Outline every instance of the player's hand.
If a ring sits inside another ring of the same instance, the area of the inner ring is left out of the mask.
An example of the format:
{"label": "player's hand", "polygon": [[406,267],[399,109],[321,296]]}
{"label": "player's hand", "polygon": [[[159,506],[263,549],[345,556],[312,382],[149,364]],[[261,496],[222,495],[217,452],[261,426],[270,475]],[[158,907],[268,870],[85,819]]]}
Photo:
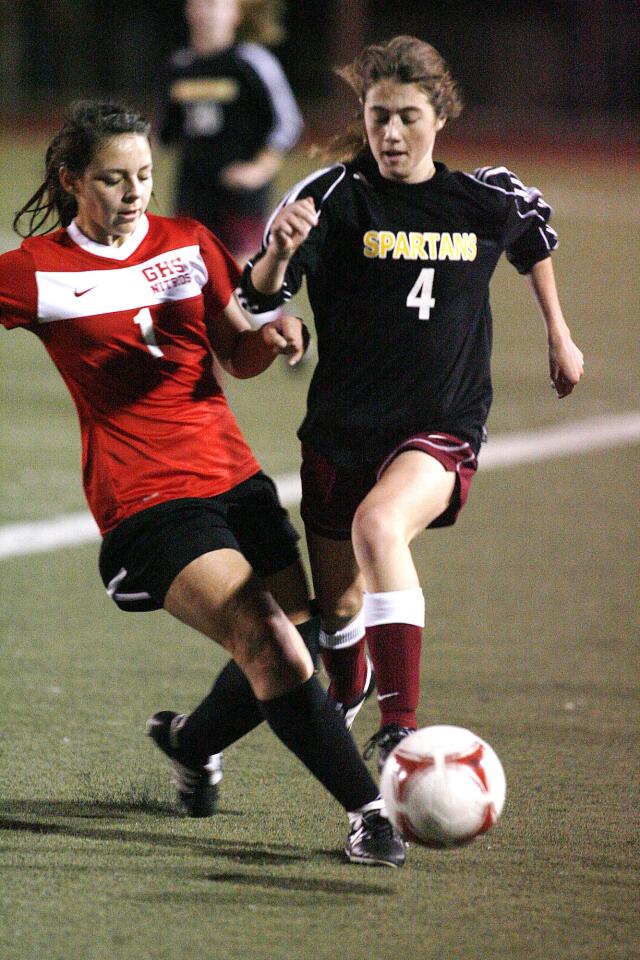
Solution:
{"label": "player's hand", "polygon": [[298,317],[283,315],[263,325],[260,329],[263,341],[272,355],[283,354],[289,356],[288,365],[293,366],[301,360],[309,342],[309,333],[302,321]]}
{"label": "player's hand", "polygon": [[556,391],[558,397],[562,398],[568,396],[579,382],[584,371],[584,358],[582,353],[569,337],[549,343],[549,367],[552,385]]}
{"label": "player's hand", "polygon": [[238,161],[228,165],[221,170],[218,176],[218,182],[226,189],[239,192],[258,190],[269,182],[270,176],[268,171],[261,164],[251,161]]}
{"label": "player's hand", "polygon": [[288,204],[281,209],[271,225],[269,245],[280,259],[288,260],[304,242],[313,228],[318,224],[318,216],[313,199],[309,197]]}

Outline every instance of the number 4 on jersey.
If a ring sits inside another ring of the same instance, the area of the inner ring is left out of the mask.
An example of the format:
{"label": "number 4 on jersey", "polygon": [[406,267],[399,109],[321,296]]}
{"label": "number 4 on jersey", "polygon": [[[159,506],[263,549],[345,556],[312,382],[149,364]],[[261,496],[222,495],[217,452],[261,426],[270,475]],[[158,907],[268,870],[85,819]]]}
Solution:
{"label": "number 4 on jersey", "polygon": [[163,350],[158,346],[153,327],[153,321],[151,313],[148,308],[142,308],[133,318],[133,322],[137,324],[140,328],[142,338],[150,353],[155,357],[159,358],[163,356]]}
{"label": "number 4 on jersey", "polygon": [[435,305],[435,301],[431,295],[433,286],[435,270],[432,268],[423,268],[407,297],[406,306],[419,309],[419,319],[426,320],[430,318],[430,311]]}

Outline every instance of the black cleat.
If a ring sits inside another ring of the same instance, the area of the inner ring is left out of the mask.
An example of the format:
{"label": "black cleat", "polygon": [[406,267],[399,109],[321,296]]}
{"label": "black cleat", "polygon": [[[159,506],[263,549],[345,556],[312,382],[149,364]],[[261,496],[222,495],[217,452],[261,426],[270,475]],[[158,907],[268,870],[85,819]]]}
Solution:
{"label": "black cleat", "polygon": [[404,841],[388,819],[378,808],[360,815],[350,814],[351,828],[346,841],[345,852],[349,862],[375,866],[387,866],[395,868],[403,866],[406,854]]}
{"label": "black cleat", "polygon": [[375,688],[376,680],[375,673],[370,658],[366,655],[366,662],[367,670],[363,692],[356,700],[349,704],[336,701],[336,705],[342,714],[347,730],[351,730],[352,725],[358,713]]}
{"label": "black cleat", "polygon": [[378,767],[380,773],[387,758],[400,741],[410,734],[415,732],[413,728],[403,727],[396,723],[390,723],[385,725],[370,738],[365,745],[363,755],[365,760],[371,759],[376,748],[378,748]]}
{"label": "black cleat", "polygon": [[172,768],[172,778],[177,789],[180,804],[188,816],[195,818],[209,817],[215,812],[219,793],[218,785],[222,779],[222,753],[211,756],[206,765],[196,766],[189,766],[183,762],[177,739],[179,730],[186,716],[170,711],[160,711],[152,716],[147,722],[147,733],[165,755],[169,758]]}

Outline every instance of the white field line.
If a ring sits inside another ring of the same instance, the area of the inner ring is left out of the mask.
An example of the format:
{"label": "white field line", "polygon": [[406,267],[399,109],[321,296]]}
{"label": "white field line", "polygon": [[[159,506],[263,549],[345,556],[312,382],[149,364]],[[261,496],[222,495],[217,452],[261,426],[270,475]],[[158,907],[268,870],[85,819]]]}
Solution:
{"label": "white field line", "polygon": [[[540,430],[509,434],[493,438],[481,452],[480,464],[483,471],[510,467],[525,463],[601,450],[640,441],[640,411],[617,415],[598,417]],[[0,527],[0,559],[33,554],[81,544],[100,539],[95,522],[87,511],[53,518],[46,521],[14,524]],[[287,506],[298,505],[300,498],[300,481],[297,473],[274,477],[281,500]]]}

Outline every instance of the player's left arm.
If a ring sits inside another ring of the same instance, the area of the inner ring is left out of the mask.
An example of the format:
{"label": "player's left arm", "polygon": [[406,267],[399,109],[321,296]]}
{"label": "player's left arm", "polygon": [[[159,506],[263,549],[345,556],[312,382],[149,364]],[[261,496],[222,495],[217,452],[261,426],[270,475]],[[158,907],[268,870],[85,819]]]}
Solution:
{"label": "player's left arm", "polygon": [[504,216],[503,234],[507,258],[528,281],[544,322],[547,334],[549,369],[552,384],[559,398],[569,395],[580,380],[583,372],[583,355],[573,341],[561,308],[550,254],[558,246],[558,238],[550,223],[553,212],[537,188],[525,186],[513,172],[504,167],[480,168],[473,176],[493,190],[494,200],[501,204]]}
{"label": "player's left arm", "polygon": [[271,182],[288,154],[299,140],[303,127],[302,115],[285,74],[277,58],[268,50],[254,44],[242,44],[237,49],[238,56],[250,65],[255,79],[254,97],[258,98],[271,113],[272,123],[264,141],[253,156],[245,160],[236,160],[225,167],[219,174],[219,181],[230,190],[257,190]]}
{"label": "player's left arm", "polygon": [[294,365],[302,358],[309,339],[308,331],[300,319],[289,315],[282,315],[264,324],[258,329],[253,329],[234,294],[221,312],[208,322],[209,337],[214,351],[223,368],[234,377],[244,379],[256,376],[268,368],[277,356],[286,354],[290,366]]}
{"label": "player's left arm", "polygon": [[268,147],[264,147],[249,160],[240,160],[232,162],[222,169],[218,176],[219,183],[228,189],[253,191],[257,190],[270,183],[282,165],[284,158],[284,154],[278,150]]}
{"label": "player's left arm", "polygon": [[564,318],[559,299],[551,257],[547,257],[534,263],[526,277],[543,319],[547,335],[549,368],[551,381],[559,398],[567,397],[579,382],[584,371],[583,354],[573,341],[568,327]]}

